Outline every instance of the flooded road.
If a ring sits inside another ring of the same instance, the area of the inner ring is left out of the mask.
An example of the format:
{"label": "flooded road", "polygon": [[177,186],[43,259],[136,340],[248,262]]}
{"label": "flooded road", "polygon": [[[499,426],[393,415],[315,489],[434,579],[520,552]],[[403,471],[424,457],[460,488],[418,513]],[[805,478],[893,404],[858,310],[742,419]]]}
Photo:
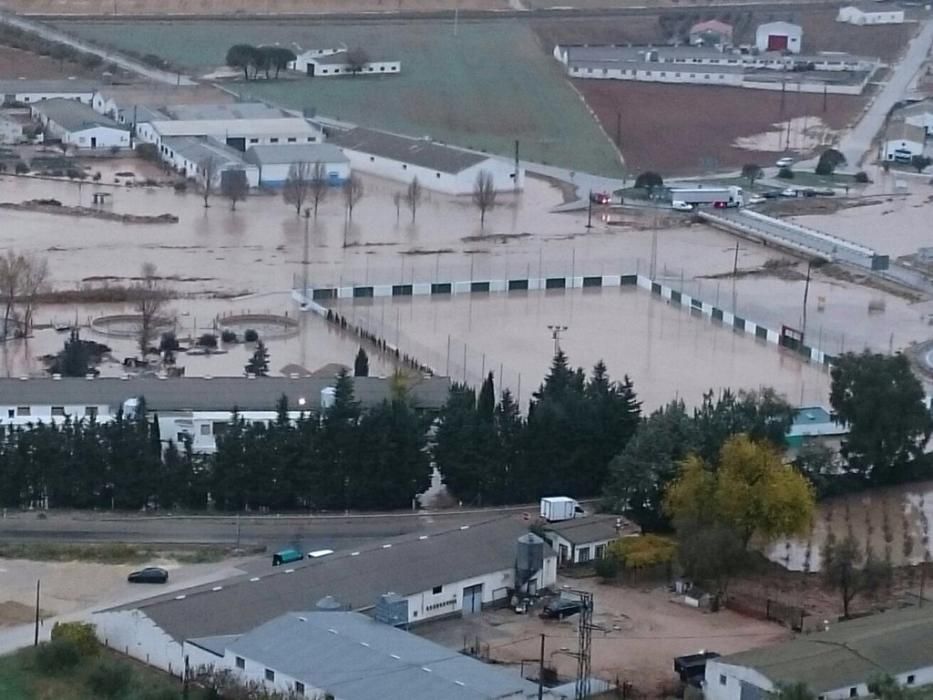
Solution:
{"label": "flooded road", "polygon": [[933,547],[930,542],[929,533],[930,524],[933,519],[933,481],[924,481],[828,499],[819,505],[810,538],[786,540],[777,543],[768,550],[770,559],[796,571],[816,571],[820,569],[823,547],[830,532],[839,540],[851,534],[859,544],[863,553],[870,550],[875,557],[888,560],[895,566],[915,564],[933,559]]}

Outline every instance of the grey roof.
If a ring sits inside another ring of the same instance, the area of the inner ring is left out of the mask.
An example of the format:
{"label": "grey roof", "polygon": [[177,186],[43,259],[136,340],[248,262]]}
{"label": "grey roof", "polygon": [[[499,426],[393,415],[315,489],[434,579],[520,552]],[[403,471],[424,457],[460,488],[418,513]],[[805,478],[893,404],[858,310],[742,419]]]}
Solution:
{"label": "grey roof", "polygon": [[376,130],[359,127],[346,131],[334,130],[329,137],[329,142],[340,147],[358,151],[438,171],[455,174],[489,159],[487,155],[441,144],[428,139],[419,139]]}
{"label": "grey roof", "polygon": [[242,153],[212,138],[188,137],[167,137],[162,140],[163,144],[191,162],[200,164],[211,158],[215,159],[218,168],[223,168],[229,165],[247,166]]}
{"label": "grey roof", "polygon": [[165,120],[170,118],[165,113],[155,108],[144,105],[132,105],[125,108],[119,108],[119,114],[131,123],[135,120],[136,124],[140,124],[148,122]]}
{"label": "grey roof", "polygon": [[[378,544],[361,550],[354,556],[352,552],[343,552],[290,564],[293,573],[286,573],[285,567],[271,567],[254,582],[255,573],[234,577],[228,580],[162,596],[117,608],[124,610],[139,609],[168,634],[178,640],[214,635],[243,633],[288,611],[310,609],[324,596],[330,595],[354,610],[367,609],[376,603],[378,596],[390,591],[402,595],[411,595],[439,585],[445,585],[514,567],[518,537],[528,532],[528,524],[517,516],[499,516],[467,527],[455,526],[425,536],[411,535],[387,542],[391,548]],[[222,590],[211,590],[219,585]]]}
{"label": "grey roof", "polygon": [[[300,399],[304,399],[309,410],[320,410],[320,391],[334,385],[334,378],[307,378],[269,377],[250,379],[243,377],[185,377],[161,379],[154,377],[134,377],[129,379],[111,378],[97,378],[90,380],[78,378],[32,378],[24,380],[0,377],[0,405],[107,405],[118,407],[131,398],[145,397],[148,409],[161,412],[187,410],[228,411],[236,407],[241,410],[274,410],[279,398],[285,394],[293,410],[298,408]],[[442,377],[426,377],[409,384],[409,393],[416,405],[426,409],[439,409],[447,399],[449,379]],[[376,377],[358,377],[353,379],[355,396],[363,405],[375,405],[391,396],[391,379]]]}
{"label": "grey roof", "polygon": [[87,80],[49,79],[26,79],[22,80],[0,80],[0,95],[22,93],[87,93],[91,94],[95,91],[97,83]]}
{"label": "grey roof", "polygon": [[207,637],[190,639],[186,640],[188,643],[193,644],[222,658],[227,647],[238,639],[241,635],[222,635]]}
{"label": "grey roof", "polygon": [[106,127],[127,132],[127,127],[119,124],[113,120],[96,112],[91,106],[78,101],[65,98],[55,98],[37,102],[32,105],[33,110],[40,113],[53,122],[69,132],[73,132],[96,127]]}
{"label": "grey roof", "polygon": [[248,103],[213,104],[183,104],[166,107],[162,109],[173,118],[179,120],[213,120],[236,119],[264,119],[294,116],[284,112],[281,108],[275,107],[259,102],[250,102]]}
{"label": "grey roof", "polygon": [[873,675],[880,673],[895,675],[933,665],[933,606],[910,608],[887,612],[831,625],[829,631],[810,634],[784,643],[764,647],[719,658],[717,663],[754,668],[775,683],[804,683],[816,694],[864,683]]}
{"label": "grey roof", "polygon": [[885,131],[884,137],[886,141],[907,140],[923,144],[926,138],[926,131],[922,126],[910,124],[899,120],[892,120]]}
{"label": "grey roof", "polygon": [[906,116],[933,114],[933,99],[927,99],[913,103],[905,107],[898,112],[899,115]]}
{"label": "grey roof", "polygon": [[[602,514],[604,515],[591,515],[582,518],[547,524],[544,529],[558,534],[576,546],[616,539],[620,537],[640,534],[641,530],[638,526],[622,516]],[[617,530],[616,525],[617,521],[621,521],[621,527]]]}
{"label": "grey roof", "polygon": [[345,163],[349,161],[344,153],[335,145],[328,143],[314,143],[310,144],[289,144],[253,146],[246,151],[246,160],[260,165],[281,164],[289,164],[301,162]]}
{"label": "grey roof", "polygon": [[343,65],[348,63],[348,54],[345,50],[340,52],[310,57],[308,59],[316,64],[323,65]]}
{"label": "grey roof", "polygon": [[605,62],[585,61],[574,59],[568,63],[570,68],[576,69],[600,71],[604,69],[661,72],[672,74],[676,73],[711,74],[742,74],[746,72],[745,68],[739,65],[703,64],[664,62]]}
{"label": "grey roof", "polygon": [[537,685],[525,680],[516,672],[489,665],[428,640],[354,612],[313,612],[290,612],[274,619],[241,636],[226,646],[230,653],[257,662],[270,669],[345,700],[383,700],[387,698],[404,698],[408,700],[490,700],[498,698],[537,698]]}

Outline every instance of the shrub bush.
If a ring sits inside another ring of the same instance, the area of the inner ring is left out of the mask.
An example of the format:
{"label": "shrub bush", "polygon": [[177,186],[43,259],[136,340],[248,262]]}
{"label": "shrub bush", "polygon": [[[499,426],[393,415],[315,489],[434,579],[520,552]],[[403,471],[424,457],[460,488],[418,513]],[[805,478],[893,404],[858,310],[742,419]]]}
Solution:
{"label": "shrub bush", "polygon": [[65,623],[58,622],[54,626],[51,633],[52,641],[64,640],[73,643],[81,656],[96,656],[101,648],[95,634],[95,628],[94,624],[77,622]]}
{"label": "shrub bush", "polygon": [[76,644],[69,639],[57,639],[40,645],[36,650],[36,665],[41,672],[48,674],[57,674],[75,667],[79,662],[81,654]]}
{"label": "shrub bush", "polygon": [[217,336],[211,333],[205,333],[198,338],[197,345],[204,348],[216,348],[218,344]]}
{"label": "shrub bush", "polygon": [[794,172],[790,168],[786,167],[782,167],[779,171],[777,177],[783,179],[787,179],[789,180],[794,178]]}
{"label": "shrub bush", "polygon": [[123,693],[129,687],[133,672],[127,663],[101,660],[91,670],[88,674],[86,682],[89,689],[94,693],[94,697],[109,698],[115,698]]}
{"label": "shrub bush", "polygon": [[18,161],[15,166],[15,170],[16,174],[24,174],[29,172],[29,168],[24,161]]}
{"label": "shrub bush", "polygon": [[865,171],[858,171],[854,177],[854,182],[863,184],[871,182],[868,175]]}
{"label": "shrub bush", "polygon": [[259,337],[258,332],[253,329],[247,329],[244,333],[244,342],[254,342],[258,341]]}
{"label": "shrub bush", "polygon": [[224,343],[236,343],[238,340],[238,335],[233,331],[228,329],[224,329],[221,334],[221,341]]}
{"label": "shrub bush", "polygon": [[610,580],[615,578],[618,573],[618,561],[612,556],[607,556],[600,559],[596,560],[595,567],[595,571],[596,575],[605,580]]}

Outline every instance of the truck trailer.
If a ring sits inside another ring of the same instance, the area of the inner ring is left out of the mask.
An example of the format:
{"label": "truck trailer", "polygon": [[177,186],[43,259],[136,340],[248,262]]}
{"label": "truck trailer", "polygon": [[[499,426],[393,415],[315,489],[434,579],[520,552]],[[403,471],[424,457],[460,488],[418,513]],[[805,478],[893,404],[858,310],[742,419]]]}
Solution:
{"label": "truck trailer", "polygon": [[742,188],[737,186],[719,187],[708,187],[700,185],[695,187],[671,188],[670,192],[673,209],[680,210],[692,209],[702,205],[711,205],[716,208],[727,208],[740,207],[744,205],[744,196]]}
{"label": "truck trailer", "polygon": [[582,517],[585,515],[584,511],[577,501],[568,497],[543,497],[540,502],[540,517],[550,522],[557,522]]}

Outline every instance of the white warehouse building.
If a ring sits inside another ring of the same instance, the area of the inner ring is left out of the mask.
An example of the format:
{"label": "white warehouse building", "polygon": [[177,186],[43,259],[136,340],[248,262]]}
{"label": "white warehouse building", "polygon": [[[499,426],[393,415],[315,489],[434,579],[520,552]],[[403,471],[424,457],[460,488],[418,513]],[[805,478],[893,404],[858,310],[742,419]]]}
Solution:
{"label": "white warehouse building", "polygon": [[253,146],[246,151],[245,159],[257,170],[259,182],[266,187],[282,187],[289,175],[292,165],[304,162],[311,164],[322,163],[326,176],[331,185],[338,186],[350,177],[351,172],[349,158],[337,147],[328,143]]}
{"label": "white warehouse building", "polygon": [[25,79],[21,80],[0,80],[0,105],[17,103],[28,105],[45,100],[59,98],[79,101],[87,104],[91,103],[96,87],[96,83],[86,80],[58,79]]}
{"label": "white warehouse building", "polygon": [[349,52],[344,48],[337,49],[313,49],[305,51],[298,55],[296,61],[288,63],[289,69],[305,74],[310,77],[363,76],[371,76],[400,74],[401,68],[400,60],[375,60],[369,59],[354,68],[349,59]]}
{"label": "white warehouse building", "polygon": [[882,160],[904,163],[910,163],[913,157],[924,155],[927,132],[924,127],[909,123],[905,121],[892,121],[885,130],[882,145]]}
{"label": "white warehouse building", "polygon": [[[517,585],[528,592],[552,587],[557,581],[556,555],[545,543],[528,532],[528,524],[520,516],[504,515],[475,524],[456,526],[426,534],[412,534],[366,548],[311,558],[283,567],[253,568],[250,573],[94,613],[91,620],[101,641],[119,651],[176,675],[183,671],[185,641],[224,635],[240,635],[291,611],[313,609],[320,600],[333,597],[344,610],[372,611],[386,594],[394,594],[396,624],[416,624],[425,620],[454,615],[470,616],[493,604],[506,604]],[[533,561],[534,570],[517,566],[522,561]],[[533,544],[537,559],[523,555]]]}
{"label": "white warehouse building", "polygon": [[212,170],[212,185],[219,186],[226,171],[242,170],[250,187],[259,187],[259,168],[245,160],[242,153],[212,138],[180,137],[163,138],[159,147],[162,159],[184,176],[195,180],[200,184],[204,185],[208,170]]}
{"label": "white warehouse building", "polygon": [[902,686],[909,688],[933,684],[933,607],[899,609],[829,625],[829,630],[804,635],[790,641],[707,660],[703,690],[706,700],[766,700],[779,684],[803,683],[815,696],[824,700],[843,700],[872,696],[867,687],[871,679],[880,674],[889,674]]}
{"label": "white warehouse building", "polygon": [[108,117],[99,114],[88,104],[75,100],[60,98],[53,98],[34,103],[30,107],[31,115],[42,124],[47,134],[53,138],[60,139],[62,143],[85,149],[130,148],[130,132],[128,128],[117,123]]}
{"label": "white warehouse building", "polygon": [[186,136],[191,137],[212,137],[239,151],[244,152],[251,146],[260,145],[295,144],[316,143],[323,140],[322,130],[300,117],[264,117],[260,118],[188,119],[167,119],[145,122],[139,121],[137,127],[138,140],[160,146],[163,138]]}
{"label": "white warehouse building", "polygon": [[789,22],[778,21],[759,25],[756,31],[756,46],[758,50],[763,52],[768,51],[787,52],[797,54],[801,53],[803,33],[801,26]]}
{"label": "white warehouse building", "polygon": [[836,21],[860,26],[865,25],[892,24],[902,24],[905,20],[905,13],[903,9],[892,7],[885,7],[875,4],[868,6],[846,6],[839,9]]}
{"label": "white warehouse building", "polygon": [[426,138],[414,138],[382,131],[359,127],[348,130],[334,129],[329,135],[328,142],[340,148],[347,157],[352,170],[409,184],[416,178],[425,189],[452,195],[471,195],[479,173],[486,172],[492,177],[494,188],[501,192],[522,190],[524,182],[524,168],[519,167],[517,173],[514,161],[436,142]]}

